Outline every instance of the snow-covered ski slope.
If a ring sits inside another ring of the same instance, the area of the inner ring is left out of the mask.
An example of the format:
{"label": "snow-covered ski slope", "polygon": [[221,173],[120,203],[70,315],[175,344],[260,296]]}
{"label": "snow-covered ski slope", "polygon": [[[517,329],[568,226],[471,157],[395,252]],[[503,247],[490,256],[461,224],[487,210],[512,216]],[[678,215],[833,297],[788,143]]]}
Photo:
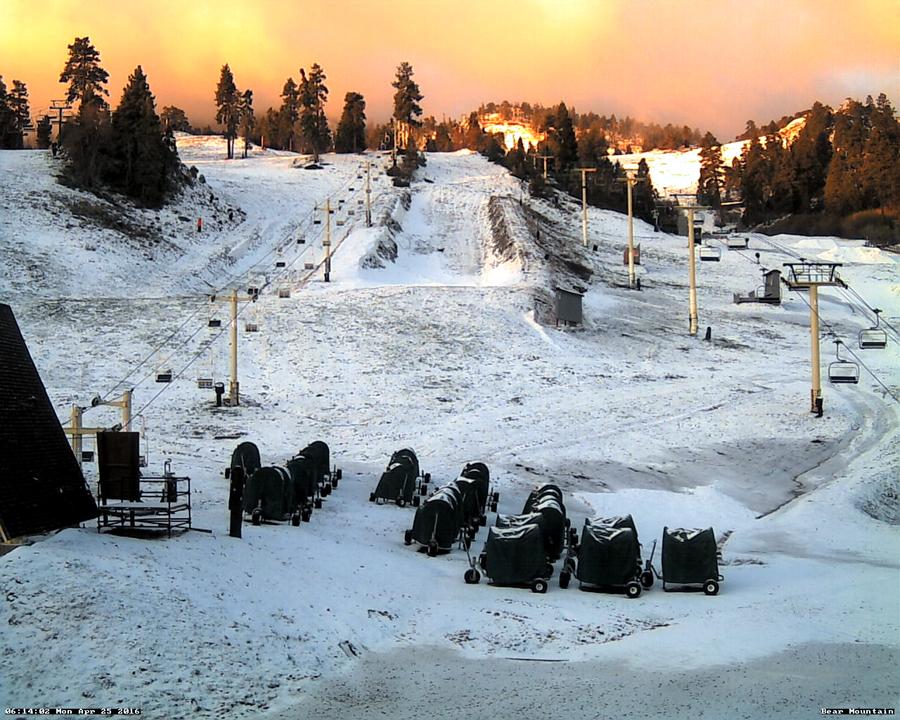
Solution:
{"label": "snow-covered ski slope", "polygon": [[[900,324],[899,258],[852,240],[751,236],[749,251],[722,250],[721,262],[697,262],[700,335],[689,336],[687,241],[636,222],[641,292],[626,289],[627,218],[591,208],[588,248],[581,245],[580,204],[535,201],[502,169],[473,154],[430,155],[408,190],[392,187],[381,156],[325,156],[319,170],[297,155],[254,149],[247,160],[225,161],[221,138],[179,139],[181,157],[204,177],[176,204],[158,213],[97,200],[54,183],[55,163],[46,153],[0,153],[0,299],[11,305],[62,422],[97,394],[112,400],[131,387],[151,471],[160,472],[166,459],[193,484],[194,531],[165,540],[99,535],[95,525],[69,529],[2,556],[0,703],[6,707],[140,707],[145,716],[162,718],[229,717],[811,717],[827,707],[900,707],[898,696],[900,351],[896,332],[885,351],[859,350],[854,340],[878,306],[894,328]],[[713,527],[722,544],[721,593],[664,593],[658,584],[639,598],[559,588],[555,574],[548,594],[462,582],[468,560],[461,549],[431,559],[402,542],[415,510],[367,502],[391,453],[410,446],[437,483],[454,479],[467,461],[485,461],[500,492],[500,513],[518,513],[535,484],[557,482],[576,529],[586,517],[632,513],[647,557],[665,527]],[[228,482],[221,476],[238,441],[255,441],[265,464],[280,464],[317,438],[327,442],[344,479],[309,523],[244,525],[242,540],[228,537]],[[824,418],[809,414],[809,308],[802,295],[787,293],[779,306],[731,303],[761,284],[760,267],[779,268],[799,257],[840,262],[850,290],[821,290],[823,369],[835,351],[825,331],[834,331],[864,363],[860,384],[824,387]],[[215,408],[213,391],[197,389],[199,376],[228,381],[228,293],[262,287],[258,302],[239,305],[240,408]],[[584,325],[559,328],[550,320],[556,287],[584,293]],[[87,410],[84,423],[109,427],[119,421],[117,409],[100,407]],[[327,223],[333,252],[330,282],[323,282]],[[367,160],[373,228],[365,228]],[[160,368],[178,376],[170,386],[153,382]],[[96,487],[96,466],[86,464],[85,477]]]}

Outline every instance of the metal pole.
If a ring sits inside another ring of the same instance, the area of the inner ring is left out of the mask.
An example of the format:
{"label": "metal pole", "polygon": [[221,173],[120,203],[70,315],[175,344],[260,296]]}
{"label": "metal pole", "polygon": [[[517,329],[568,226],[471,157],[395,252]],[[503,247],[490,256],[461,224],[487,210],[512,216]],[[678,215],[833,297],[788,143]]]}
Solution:
{"label": "metal pole", "polygon": [[691,336],[696,336],[698,327],[697,304],[695,270],[696,266],[695,253],[694,224],[694,211],[693,207],[688,207],[688,214],[689,263],[689,312],[690,324],[689,331]]}
{"label": "metal pole", "polygon": [[237,322],[238,312],[237,295],[237,291],[233,290],[231,297],[231,374],[229,393],[231,406],[235,407],[239,405],[238,361],[237,346],[238,341]]}
{"label": "metal pole", "polygon": [[371,197],[370,174],[370,163],[368,160],[366,163],[366,227],[370,229],[372,225],[371,216]]}
{"label": "metal pole", "polygon": [[123,431],[129,432],[132,418],[132,402],[133,390],[124,390],[122,397],[122,421]]}
{"label": "metal pole", "polygon": [[80,431],[82,427],[82,408],[73,405],[72,410],[72,428],[74,432],[72,438],[72,448],[79,466],[82,467],[82,453],[83,441]]}
{"label": "metal pole", "polygon": [[324,281],[330,283],[331,265],[331,253],[330,248],[331,244],[330,227],[330,216],[331,212],[330,207],[330,198],[326,202],[326,238],[324,243],[326,252],[325,264]]}
{"label": "metal pole", "polygon": [[811,340],[812,374],[811,403],[811,411],[817,412],[817,400],[822,397],[820,371],[819,325],[818,316],[818,286],[814,283],[809,285],[811,316],[810,314]]}
{"label": "metal pole", "polygon": [[582,170],[582,220],[583,242],[583,246],[587,247],[588,243],[587,238],[587,199],[586,178],[586,174],[585,170]]}
{"label": "metal pole", "polygon": [[628,218],[629,235],[628,246],[629,287],[633,289],[635,285],[634,247],[633,218],[633,191],[634,179],[630,177],[627,180],[627,196]]}

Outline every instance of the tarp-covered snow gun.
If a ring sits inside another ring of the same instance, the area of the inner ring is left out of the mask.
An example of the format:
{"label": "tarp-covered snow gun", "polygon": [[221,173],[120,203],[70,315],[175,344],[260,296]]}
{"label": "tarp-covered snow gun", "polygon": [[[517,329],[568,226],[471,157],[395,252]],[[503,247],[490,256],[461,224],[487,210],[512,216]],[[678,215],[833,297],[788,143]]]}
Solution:
{"label": "tarp-covered snow gun", "polygon": [[461,524],[461,505],[463,497],[457,482],[451,482],[441,486],[417,508],[412,527],[405,531],[404,541],[407,546],[415,542],[425,548],[429,556],[434,557],[440,552],[450,551],[458,538],[467,549],[472,539],[467,530]]}
{"label": "tarp-covered snow gun", "polygon": [[396,503],[400,508],[410,504],[418,506],[420,502],[420,496],[427,494],[427,484],[430,480],[430,474],[420,474],[419,463],[414,451],[408,448],[394,452],[374,491],[370,495],[369,500],[380,504],[387,501]]}
{"label": "tarp-covered snow gun", "polygon": [[670,529],[666,527],[663,531],[662,546],[662,573],[663,589],[667,591],[666,584],[688,586],[700,584],[706,595],[716,595],[719,590],[719,584],[723,579],[718,570],[718,550],[713,528],[697,529],[686,529],[682,528]]}
{"label": "tarp-covered snow gun", "polygon": [[573,574],[579,582],[579,588],[624,588],[628,597],[635,598],[640,596],[642,589],[642,573],[639,541],[633,520],[630,515],[605,519],[586,519],[582,533],[581,541],[578,545],[573,542],[577,534],[573,528],[568,535],[569,540],[563,569],[560,573],[559,582],[561,588],[567,588]]}
{"label": "tarp-covered snow gun", "polygon": [[246,441],[239,444],[233,451],[229,468],[225,472],[225,477],[230,478],[234,468],[239,467],[243,470],[243,477],[246,479],[261,466],[260,454],[257,446],[253,442]]}
{"label": "tarp-covered snow gun", "polygon": [[554,484],[546,484],[535,489],[530,495],[524,506],[522,514],[539,513],[544,516],[543,528],[547,552],[552,562],[556,560],[562,555],[565,548],[566,540],[566,534],[569,523],[562,497],[562,490]]}
{"label": "tarp-covered snow gun", "polygon": [[293,484],[290,473],[286,467],[266,466],[256,470],[246,480],[243,495],[243,511],[251,516],[254,525],[259,525],[263,520],[276,521],[290,520],[295,510]]}
{"label": "tarp-covered snow gun", "polygon": [[464,495],[463,506],[463,524],[469,523],[474,527],[484,527],[487,523],[487,511],[496,512],[500,493],[491,491],[490,474],[486,465],[480,461],[466,464],[457,481]]}
{"label": "tarp-covered snow gun", "polygon": [[494,585],[530,587],[533,592],[546,593],[553,568],[544,541],[545,533],[538,523],[529,523],[511,527],[490,526],[483,551],[476,560],[469,555],[470,568],[464,573],[464,581],[469,584],[478,584],[483,573]]}

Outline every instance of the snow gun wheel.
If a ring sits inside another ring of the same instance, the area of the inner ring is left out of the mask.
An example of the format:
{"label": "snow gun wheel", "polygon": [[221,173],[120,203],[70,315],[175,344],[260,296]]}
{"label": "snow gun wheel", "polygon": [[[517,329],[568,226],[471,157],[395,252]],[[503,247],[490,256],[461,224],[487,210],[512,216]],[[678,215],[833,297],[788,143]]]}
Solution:
{"label": "snow gun wheel", "polygon": [[404,538],[404,544],[408,546],[412,544],[412,531],[413,530],[409,529],[405,531]]}
{"label": "snow gun wheel", "polygon": [[420,497],[419,495],[415,495],[412,500],[412,503],[413,507],[419,507],[420,505]]}
{"label": "snow gun wheel", "polygon": [[713,596],[717,594],[719,590],[719,583],[715,580],[707,580],[704,584],[703,590],[706,595]]}
{"label": "snow gun wheel", "polygon": [[438,552],[438,547],[436,541],[430,541],[428,545],[427,552],[428,556],[433,557],[437,556]]}
{"label": "snow gun wheel", "polygon": [[376,499],[374,491],[373,493],[370,493],[369,500],[371,502],[375,502]]}
{"label": "snow gun wheel", "polygon": [[[342,479],[342,469],[337,469],[335,472],[334,480],[336,481]],[[337,482],[334,482],[335,487],[337,484]]]}
{"label": "snow gun wheel", "polygon": [[562,590],[568,588],[570,582],[571,576],[570,572],[566,570],[562,570],[559,576],[559,585]]}
{"label": "snow gun wheel", "polygon": [[397,506],[401,508],[405,507],[406,503],[405,499],[401,497],[396,500],[396,502]]}
{"label": "snow gun wheel", "polygon": [[301,521],[301,517],[299,513],[295,512],[292,516],[291,518],[291,522],[293,526],[297,527],[299,526]]}
{"label": "snow gun wheel", "polygon": [[311,508],[306,508],[302,511],[301,516],[303,522],[309,522],[311,518],[312,510]]}
{"label": "snow gun wheel", "polygon": [[422,483],[419,489],[419,493],[422,497],[423,496],[427,495],[428,491],[428,487],[426,483]]}
{"label": "snow gun wheel", "polygon": [[253,510],[252,515],[252,524],[257,526],[261,524],[261,510],[258,508]]}
{"label": "snow gun wheel", "polygon": [[638,597],[641,595],[642,589],[640,583],[634,581],[627,584],[626,589],[626,593],[629,599],[633,599]]}
{"label": "snow gun wheel", "polygon": [[466,571],[464,575],[464,579],[467,584],[478,584],[481,578],[480,574],[475,568],[471,568]]}
{"label": "snow gun wheel", "polygon": [[481,515],[478,520],[478,523],[480,527],[485,527],[487,523],[487,519],[486,515]]}
{"label": "snow gun wheel", "polygon": [[332,484],[327,482],[323,484],[322,494],[325,498],[326,497],[330,495],[332,490]]}
{"label": "snow gun wheel", "polygon": [[490,506],[491,513],[492,512],[497,512],[497,509],[498,505],[496,501],[493,501]]}
{"label": "snow gun wheel", "polygon": [[652,571],[648,570],[642,572],[640,578],[640,582],[644,589],[648,589],[652,587],[654,583],[654,577]]}
{"label": "snow gun wheel", "polygon": [[531,585],[532,592],[540,594],[546,594],[548,587],[548,582],[545,580],[540,578],[533,581]]}
{"label": "snow gun wheel", "polygon": [[314,503],[315,510],[316,509],[321,509],[322,507],[322,498],[320,497],[316,497]]}

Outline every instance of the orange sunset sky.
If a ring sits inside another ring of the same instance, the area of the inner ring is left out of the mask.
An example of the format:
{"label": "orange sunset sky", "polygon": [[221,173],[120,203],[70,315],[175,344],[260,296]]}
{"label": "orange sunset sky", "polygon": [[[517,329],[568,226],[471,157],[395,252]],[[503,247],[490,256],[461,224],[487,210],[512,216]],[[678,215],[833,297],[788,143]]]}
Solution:
{"label": "orange sunset sky", "polygon": [[229,62],[240,90],[253,89],[257,115],[276,105],[285,80],[318,61],[327,75],[329,117],[338,118],[347,91],[364,94],[369,122],[384,122],[391,113],[394,73],[401,60],[411,62],[423,95],[424,115],[458,117],[489,101],[531,102],[551,106],[563,101],[571,108],[710,130],[723,142],[742,132],[748,118],[760,124],[808,108],[816,99],[836,107],[848,96],[861,100],[884,91],[896,108],[900,94],[900,0],[449,0],[154,0],[0,0],[0,73],[9,87],[14,79],[26,82],[34,115],[65,95],[59,77],[74,37],[89,36],[109,74],[110,104],[116,107],[129,74],[142,64],[160,109],[168,104],[182,107],[195,127],[214,119],[213,97],[222,64]]}

